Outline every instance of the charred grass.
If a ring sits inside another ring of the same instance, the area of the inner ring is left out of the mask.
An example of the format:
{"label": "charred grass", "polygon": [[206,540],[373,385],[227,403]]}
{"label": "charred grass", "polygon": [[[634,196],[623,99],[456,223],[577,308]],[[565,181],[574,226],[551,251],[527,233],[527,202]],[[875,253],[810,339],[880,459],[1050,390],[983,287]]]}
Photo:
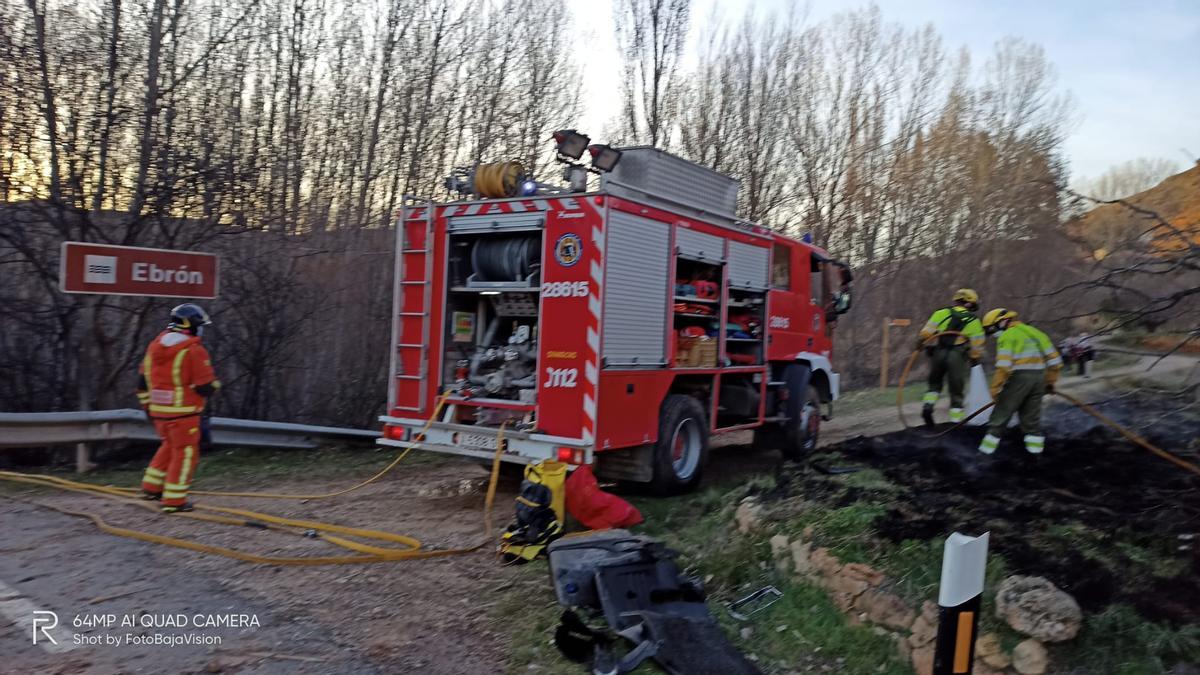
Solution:
{"label": "charred grass", "polygon": [[[1036,458],[1021,452],[1019,436],[1010,439],[992,459],[974,451],[982,431],[965,431],[936,438],[918,429],[871,438],[856,438],[826,449],[807,466],[780,471],[773,487],[759,491],[775,530],[796,537],[811,525],[816,545],[825,546],[845,562],[864,562],[885,571],[897,592],[914,603],[936,597],[943,538],[954,530],[970,534],[992,532],[982,630],[995,630],[1010,648],[1018,638],[995,618],[989,602],[1000,581],[1009,574],[1043,575],[1078,599],[1085,612],[1085,629],[1074,642],[1052,648],[1054,665],[1063,672],[1112,673],[1161,673],[1179,663],[1200,663],[1200,480],[1128,442],[1073,409],[1057,408],[1048,413],[1049,440],[1045,454]],[[1196,463],[1200,451],[1200,417],[1177,400],[1137,393],[1111,400],[1102,410],[1159,445]],[[811,466],[858,468],[858,472],[831,476],[813,470]]]}

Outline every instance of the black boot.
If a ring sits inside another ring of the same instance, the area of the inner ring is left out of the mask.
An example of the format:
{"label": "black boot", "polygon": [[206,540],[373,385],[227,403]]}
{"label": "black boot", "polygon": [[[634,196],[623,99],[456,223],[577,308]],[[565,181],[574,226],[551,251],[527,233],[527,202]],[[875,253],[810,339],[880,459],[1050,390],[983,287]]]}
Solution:
{"label": "black boot", "polygon": [[143,489],[140,495],[140,499],[148,501],[157,501],[161,500],[161,492],[153,492]]}
{"label": "black boot", "polygon": [[933,418],[934,406],[931,404],[925,404],[922,409],[922,417],[925,424],[928,428],[934,426],[934,416]]}
{"label": "black boot", "polygon": [[194,508],[191,502],[185,502],[184,504],[176,506],[166,505],[162,506],[161,509],[162,513],[168,514],[193,511]]}

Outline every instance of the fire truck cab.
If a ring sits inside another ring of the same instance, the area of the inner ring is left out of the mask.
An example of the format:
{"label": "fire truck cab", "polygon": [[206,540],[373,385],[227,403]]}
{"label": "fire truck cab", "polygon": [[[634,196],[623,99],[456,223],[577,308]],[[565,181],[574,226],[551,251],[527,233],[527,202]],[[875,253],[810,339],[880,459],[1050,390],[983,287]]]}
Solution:
{"label": "fire truck cab", "polygon": [[592,464],[607,478],[648,482],[663,494],[688,490],[699,482],[713,434],[753,428],[756,446],[777,448],[793,458],[812,450],[818,440],[823,405],[838,399],[839,378],[833,366],[832,332],[839,315],[850,308],[850,269],[809,243],[736,219],[737,181],[654,148],[622,148],[620,163],[589,192],[544,189],[523,197],[409,204],[402,210],[397,227],[394,322],[388,409],[381,445],[426,449],[490,460],[502,443],[501,458],[519,463],[553,459],[577,465]]}

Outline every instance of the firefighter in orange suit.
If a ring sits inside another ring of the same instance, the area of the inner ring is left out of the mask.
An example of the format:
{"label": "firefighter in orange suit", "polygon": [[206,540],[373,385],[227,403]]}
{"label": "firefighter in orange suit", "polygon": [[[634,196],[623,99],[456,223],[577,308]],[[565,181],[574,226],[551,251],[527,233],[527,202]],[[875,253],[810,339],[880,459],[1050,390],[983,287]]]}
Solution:
{"label": "firefighter in orange suit", "polygon": [[138,399],[153,422],[162,443],[145,471],[142,481],[143,499],[161,500],[163,513],[171,513],[192,510],[187,494],[198,463],[201,438],[201,417],[206,401],[220,386],[212,368],[210,355],[201,343],[202,327],[211,323],[208,314],[197,305],[188,303],[177,306],[171,312],[169,326],[151,342],[139,368]]}

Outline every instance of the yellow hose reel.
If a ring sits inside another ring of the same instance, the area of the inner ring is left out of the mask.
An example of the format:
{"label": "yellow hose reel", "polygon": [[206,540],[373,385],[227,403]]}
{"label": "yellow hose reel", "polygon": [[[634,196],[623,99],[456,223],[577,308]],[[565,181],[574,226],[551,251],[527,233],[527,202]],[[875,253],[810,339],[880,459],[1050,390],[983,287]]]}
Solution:
{"label": "yellow hose reel", "polygon": [[521,195],[522,185],[526,180],[527,175],[522,164],[516,161],[481,164],[474,169],[473,184],[475,194],[484,198],[493,198],[516,197]]}

